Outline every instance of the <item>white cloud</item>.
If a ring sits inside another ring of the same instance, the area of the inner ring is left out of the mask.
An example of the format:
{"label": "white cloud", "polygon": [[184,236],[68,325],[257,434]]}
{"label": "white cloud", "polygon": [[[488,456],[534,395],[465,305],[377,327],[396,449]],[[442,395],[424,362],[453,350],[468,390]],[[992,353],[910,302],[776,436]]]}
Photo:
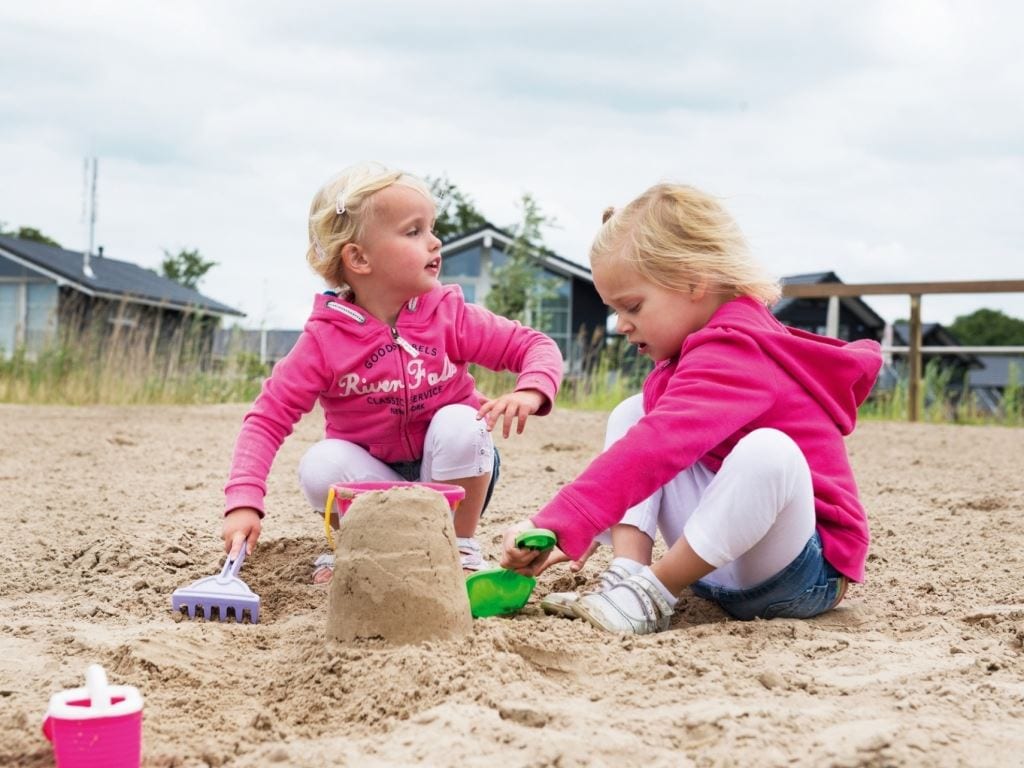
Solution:
{"label": "white cloud", "polygon": [[[378,159],[423,174],[447,174],[499,225],[515,221],[519,195],[529,191],[559,222],[547,243],[566,257],[583,260],[604,206],[623,203],[654,181],[667,178],[694,183],[724,197],[761,257],[779,274],[833,270],[849,281],[1021,278],[1024,178],[1024,69],[1017,65],[1022,12],[1015,3],[868,2],[841,6],[796,0],[773,4],[557,2],[486,4],[445,0],[433,3],[265,2],[147,4],[46,2],[17,4],[0,10],[0,67],[10,87],[0,94],[1,219],[10,225],[35,226],[73,248],[87,243],[81,212],[83,156],[100,156],[98,240],[110,256],[157,267],[164,248],[196,247],[219,264],[202,284],[206,294],[249,313],[248,324],[297,327],[318,284],[305,265],[305,215],[312,193],[332,173],[358,159]],[[949,322],[955,313],[990,305],[1024,317],[1024,297],[926,298],[925,318]]]}

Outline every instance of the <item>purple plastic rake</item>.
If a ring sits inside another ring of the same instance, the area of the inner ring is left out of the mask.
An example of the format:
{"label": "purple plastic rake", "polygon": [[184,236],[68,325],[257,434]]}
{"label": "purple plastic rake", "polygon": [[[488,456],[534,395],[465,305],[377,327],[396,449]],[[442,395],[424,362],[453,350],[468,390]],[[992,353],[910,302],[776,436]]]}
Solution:
{"label": "purple plastic rake", "polygon": [[251,624],[258,623],[260,599],[237,575],[245,559],[247,546],[243,544],[238,556],[232,561],[229,556],[225,562],[220,574],[199,579],[188,586],[177,589],[171,594],[171,610],[177,612],[185,609],[190,618],[204,618],[208,620],[214,618],[215,608],[217,617],[221,622],[227,620],[232,610],[236,622],[243,623],[244,613],[248,609]]}

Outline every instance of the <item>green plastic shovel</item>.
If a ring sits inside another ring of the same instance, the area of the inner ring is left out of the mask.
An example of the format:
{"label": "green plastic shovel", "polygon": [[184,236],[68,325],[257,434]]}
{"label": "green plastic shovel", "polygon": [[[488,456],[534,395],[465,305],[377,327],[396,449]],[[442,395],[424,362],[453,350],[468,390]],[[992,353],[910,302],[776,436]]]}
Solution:
{"label": "green plastic shovel", "polygon": [[[466,585],[472,616],[476,618],[513,614],[521,610],[529,598],[536,584],[536,578],[520,575],[514,571],[505,569],[493,569],[475,573],[466,578]],[[530,529],[518,535],[515,542],[517,547],[539,550],[548,549],[556,544],[556,536],[552,531],[545,529]]]}

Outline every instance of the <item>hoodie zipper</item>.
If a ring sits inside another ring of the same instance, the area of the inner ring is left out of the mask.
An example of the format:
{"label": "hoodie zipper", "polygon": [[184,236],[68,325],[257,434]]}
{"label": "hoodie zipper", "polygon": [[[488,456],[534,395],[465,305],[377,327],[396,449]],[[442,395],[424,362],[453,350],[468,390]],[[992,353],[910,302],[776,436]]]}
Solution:
{"label": "hoodie zipper", "polygon": [[[400,361],[400,370],[403,382],[404,406],[404,414],[402,419],[400,432],[410,454],[414,454],[414,449],[409,438],[407,425],[410,417],[410,402],[407,377],[404,363]],[[397,346],[411,357],[419,357],[419,352],[412,345],[400,336],[396,324],[390,327],[392,339]]]}
{"label": "hoodie zipper", "polygon": [[396,326],[391,326],[390,329],[394,343],[412,357],[419,357],[419,352],[412,345],[400,336]]}

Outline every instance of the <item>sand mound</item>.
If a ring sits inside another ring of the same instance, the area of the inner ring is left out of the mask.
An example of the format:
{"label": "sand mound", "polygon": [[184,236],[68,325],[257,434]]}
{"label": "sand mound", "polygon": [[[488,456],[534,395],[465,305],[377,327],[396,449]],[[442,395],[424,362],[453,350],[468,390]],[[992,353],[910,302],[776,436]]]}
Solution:
{"label": "sand mound", "polygon": [[[840,609],[812,620],[733,621],[716,606],[685,592],[669,632],[643,637],[615,637],[583,623],[543,615],[537,601],[548,592],[592,586],[612,554],[602,547],[579,575],[561,564],[543,573],[532,600],[519,615],[475,620],[472,633],[456,639],[397,645],[382,641],[324,642],[329,590],[310,583],[310,565],[324,550],[323,533],[295,482],[295,466],[324,433],[319,410],[304,418],[283,447],[268,481],[267,510],[260,545],[239,574],[262,600],[259,624],[189,620],[169,610],[172,590],[219,571],[224,558],[219,532],[227,463],[247,404],[193,407],[0,406],[0,528],[4,533],[4,556],[0,561],[0,767],[53,768],[53,750],[39,729],[51,693],[79,686],[87,664],[102,663],[112,684],[135,685],[144,695],[144,765],[148,768],[317,768],[321,766],[446,766],[679,768],[683,766],[1018,766],[1024,749],[1024,429],[865,421],[847,442],[869,514],[873,539],[866,584],[852,586]],[[607,414],[557,410],[501,444],[502,476],[477,536],[492,556],[506,527],[535,513],[601,449]],[[365,535],[395,537],[412,528],[396,522]]]}
{"label": "sand mound", "polygon": [[440,493],[424,488],[397,488],[386,491],[360,494],[352,503],[338,532],[335,573],[331,583],[327,625],[327,638],[343,642],[377,638],[393,644],[459,638],[472,632],[472,622],[449,507]]}

